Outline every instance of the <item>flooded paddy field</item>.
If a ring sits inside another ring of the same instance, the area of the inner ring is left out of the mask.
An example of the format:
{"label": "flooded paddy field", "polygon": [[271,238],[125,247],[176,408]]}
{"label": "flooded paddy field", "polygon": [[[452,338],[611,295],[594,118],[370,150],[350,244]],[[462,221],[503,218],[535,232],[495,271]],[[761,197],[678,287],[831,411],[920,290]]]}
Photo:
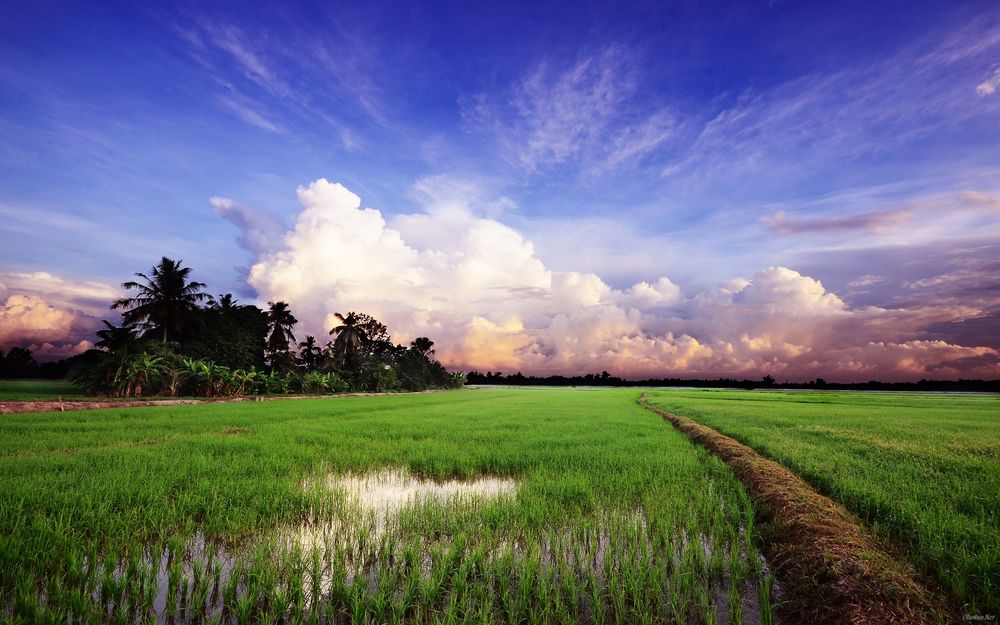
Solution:
{"label": "flooded paddy field", "polygon": [[10,622],[163,623],[213,622],[226,623],[773,623],[781,592],[760,553],[753,504],[728,467],[636,403],[636,391],[504,389],[418,395],[128,409],[5,416],[0,425],[0,618]]}

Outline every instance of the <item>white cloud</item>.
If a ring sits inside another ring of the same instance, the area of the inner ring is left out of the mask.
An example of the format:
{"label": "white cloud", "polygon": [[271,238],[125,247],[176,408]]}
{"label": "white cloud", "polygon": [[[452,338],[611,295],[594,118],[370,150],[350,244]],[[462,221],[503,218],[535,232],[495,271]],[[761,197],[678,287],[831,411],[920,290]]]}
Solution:
{"label": "white cloud", "polygon": [[887,280],[886,276],[882,276],[871,274],[866,274],[848,282],[848,286],[853,287],[861,287],[870,286]]}
{"label": "white cloud", "polygon": [[[287,300],[302,323],[298,333],[324,336],[333,323],[333,313],[354,310],[370,313],[388,324],[400,342],[425,334],[438,342],[437,355],[450,367],[570,373],[606,369],[622,375],[760,375],[765,372],[798,379],[818,375],[836,379],[901,378],[963,371],[988,377],[1000,375],[997,350],[989,347],[967,347],[920,339],[922,329],[931,323],[975,317],[976,307],[902,310],[851,307],[816,280],[784,267],[772,267],[701,293],[686,295],[666,276],[621,290],[610,287],[595,273],[550,270],[538,257],[532,243],[513,229],[458,201],[440,203],[419,214],[397,216],[391,226],[377,209],[362,208],[360,198],[339,184],[319,180],[297,191],[303,208],[293,229],[280,237],[281,245],[259,255],[248,280],[264,300]],[[410,236],[421,240],[421,245],[411,245]]]}
{"label": "white cloud", "polygon": [[991,76],[985,80],[976,87],[976,93],[980,96],[985,96],[992,95],[1000,86],[1000,68],[996,68]]}

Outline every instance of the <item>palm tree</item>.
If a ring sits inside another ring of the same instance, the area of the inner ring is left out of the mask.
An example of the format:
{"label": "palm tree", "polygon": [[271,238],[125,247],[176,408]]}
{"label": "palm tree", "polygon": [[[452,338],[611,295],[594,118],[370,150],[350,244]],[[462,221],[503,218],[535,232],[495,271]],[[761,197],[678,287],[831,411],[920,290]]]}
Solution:
{"label": "palm tree", "polygon": [[267,313],[268,321],[268,336],[266,345],[268,356],[272,363],[288,360],[289,344],[296,339],[291,331],[297,320],[290,311],[289,306],[285,301],[268,302],[269,308]]}
{"label": "palm tree", "polygon": [[227,293],[225,294],[220,294],[218,299],[211,296],[208,297],[208,307],[219,311],[225,313],[231,312],[237,308],[238,300],[235,300],[231,293]]}
{"label": "palm tree", "polygon": [[322,356],[322,350],[317,344],[315,337],[311,335],[307,335],[304,341],[298,344],[300,356],[299,357],[300,361],[307,369],[311,371],[316,369]]}
{"label": "palm tree", "polygon": [[138,339],[135,326],[126,323],[119,327],[114,325],[106,320],[101,320],[106,329],[96,331],[96,335],[99,340],[95,343],[95,347],[110,352],[132,345]]}
{"label": "palm tree", "polygon": [[111,305],[111,309],[126,309],[122,316],[123,323],[157,329],[162,332],[162,341],[167,342],[169,330],[180,331],[192,320],[198,303],[209,296],[201,291],[207,286],[203,283],[187,280],[192,268],[181,267],[182,261],[175,261],[163,256],[160,263],[152,268],[151,275],[136,273],[144,282],[129,281],[122,284],[125,289],[138,291],[137,296],[119,298]]}
{"label": "palm tree", "polygon": [[365,330],[360,325],[361,319],[357,313],[351,311],[345,316],[340,313],[335,313],[335,317],[342,323],[330,331],[330,335],[335,335],[334,346],[334,353],[345,365],[349,369],[354,369],[356,357],[368,340]]}

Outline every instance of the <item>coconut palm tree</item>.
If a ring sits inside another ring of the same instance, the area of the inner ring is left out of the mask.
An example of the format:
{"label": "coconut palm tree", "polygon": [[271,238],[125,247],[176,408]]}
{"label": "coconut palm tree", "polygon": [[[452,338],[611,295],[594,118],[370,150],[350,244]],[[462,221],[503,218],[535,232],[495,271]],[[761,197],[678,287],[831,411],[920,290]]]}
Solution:
{"label": "coconut palm tree", "polygon": [[95,333],[99,340],[95,343],[95,347],[110,352],[134,344],[138,338],[135,326],[126,323],[119,327],[114,325],[106,320],[101,320],[106,329],[96,331]]}
{"label": "coconut palm tree", "polygon": [[367,334],[360,324],[361,320],[359,315],[354,312],[350,312],[345,316],[340,313],[335,313],[335,317],[342,323],[330,331],[330,335],[335,335],[334,346],[334,355],[345,364],[346,369],[354,369],[357,364],[356,360],[358,353],[362,350],[368,339]]}
{"label": "coconut palm tree", "polygon": [[267,355],[272,364],[281,367],[292,364],[289,352],[289,344],[296,339],[291,330],[297,322],[286,301],[268,302],[269,309],[267,313],[268,323],[266,349]]}
{"label": "coconut palm tree", "polygon": [[194,317],[198,303],[209,296],[201,291],[207,286],[202,282],[189,281],[190,268],[181,266],[182,261],[175,261],[163,256],[160,263],[152,268],[151,274],[135,273],[137,277],[142,278],[143,282],[129,281],[121,284],[124,289],[137,291],[137,296],[119,298],[111,305],[111,309],[125,309],[122,318],[124,323],[154,329],[162,333],[162,341],[167,342],[170,331],[180,332]]}
{"label": "coconut palm tree", "polygon": [[220,294],[218,299],[209,295],[208,300],[208,307],[221,312],[226,313],[233,311],[238,307],[238,300],[236,300],[230,292],[225,294]]}
{"label": "coconut palm tree", "polygon": [[322,357],[322,350],[318,345],[314,336],[308,334],[304,341],[298,344],[299,352],[299,360],[306,369],[312,371],[316,369]]}

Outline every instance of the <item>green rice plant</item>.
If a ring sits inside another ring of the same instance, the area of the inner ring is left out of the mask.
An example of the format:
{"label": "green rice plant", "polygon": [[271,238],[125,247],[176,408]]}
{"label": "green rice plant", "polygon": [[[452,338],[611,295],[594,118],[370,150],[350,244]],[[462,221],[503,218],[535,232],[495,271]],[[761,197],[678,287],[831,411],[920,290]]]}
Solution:
{"label": "green rice plant", "polygon": [[760,609],[760,625],[773,625],[774,621],[774,607],[772,603],[772,599],[774,579],[769,573],[760,578],[759,594],[758,594]]}
{"label": "green rice plant", "polygon": [[[1000,471],[1000,398],[995,395],[857,392],[693,391],[651,391],[650,402],[659,408],[694,419],[749,446],[785,466],[865,521],[878,537],[901,548],[918,570],[936,579],[968,613],[1000,613],[1000,593],[995,592],[1000,573]],[[740,495],[747,537],[754,536],[752,508]],[[752,540],[746,540],[748,553],[754,549]]]}
{"label": "green rice plant", "polygon": [[[252,622],[483,622],[524,623],[705,621],[718,586],[757,565],[745,560],[754,529],[746,530],[742,490],[726,467],[634,403],[636,391],[507,389],[420,395],[187,406],[4,417],[0,430],[0,592],[9,604],[17,594],[13,581],[29,573],[36,579],[58,579],[58,592],[31,589],[42,609],[86,614],[87,588],[107,595],[110,611],[92,613],[91,621],[110,622],[136,612],[141,620]],[[417,498],[393,513],[363,506],[336,485],[340,475],[369,473],[398,469],[431,485],[487,477],[511,480],[515,491],[504,497]]]}
{"label": "green rice plant", "polygon": [[0,380],[0,401],[18,401],[37,400],[56,401],[60,399],[69,400],[81,399],[85,396],[80,389],[69,382],[58,380]]}

